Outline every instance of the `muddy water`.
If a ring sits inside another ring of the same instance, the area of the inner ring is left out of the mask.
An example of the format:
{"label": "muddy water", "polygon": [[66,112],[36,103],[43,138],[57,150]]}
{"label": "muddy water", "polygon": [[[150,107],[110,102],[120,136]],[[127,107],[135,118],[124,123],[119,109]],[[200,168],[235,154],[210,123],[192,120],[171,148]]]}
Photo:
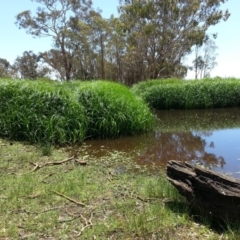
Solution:
{"label": "muddy water", "polygon": [[156,113],[158,119],[158,123],[156,129],[150,133],[139,136],[128,137],[112,140],[92,140],[86,142],[88,150],[98,156],[104,155],[109,151],[116,151],[131,152],[134,156],[135,161],[140,165],[150,165],[154,164],[165,168],[168,160],[173,160],[188,161],[196,164],[203,165],[208,168],[216,171],[226,173],[235,177],[240,178],[240,108],[231,108],[229,109],[193,110],[180,110],[158,111]]}

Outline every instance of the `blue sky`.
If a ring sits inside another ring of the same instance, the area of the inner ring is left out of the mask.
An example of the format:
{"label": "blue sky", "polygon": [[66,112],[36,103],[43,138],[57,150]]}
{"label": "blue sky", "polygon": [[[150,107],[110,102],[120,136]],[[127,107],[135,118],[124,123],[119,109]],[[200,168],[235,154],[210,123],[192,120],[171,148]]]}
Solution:
{"label": "blue sky", "polygon": [[[13,63],[17,56],[21,56],[25,50],[31,50],[36,53],[48,50],[51,48],[51,38],[34,38],[23,30],[19,30],[15,24],[15,16],[22,11],[30,9],[34,13],[38,5],[30,0],[2,0],[0,11],[0,58],[4,58]],[[218,64],[212,72],[210,76],[231,77],[240,78],[240,29],[239,25],[240,21],[240,0],[230,0],[221,7],[224,9],[228,9],[231,15],[227,22],[222,22],[217,25],[210,28],[208,33],[218,33],[218,37],[215,42],[218,47],[218,55],[217,60]],[[118,0],[93,0],[94,7],[102,9],[103,15],[105,17],[109,17],[112,13],[116,15],[117,11]],[[193,78],[194,73],[188,74],[188,78]]]}

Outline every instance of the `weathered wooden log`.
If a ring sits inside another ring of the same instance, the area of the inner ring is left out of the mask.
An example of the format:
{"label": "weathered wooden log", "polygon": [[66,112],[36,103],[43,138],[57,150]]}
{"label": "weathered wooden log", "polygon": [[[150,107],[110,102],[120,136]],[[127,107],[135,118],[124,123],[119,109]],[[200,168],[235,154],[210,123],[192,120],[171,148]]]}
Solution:
{"label": "weathered wooden log", "polygon": [[181,195],[185,196],[189,204],[191,212],[195,215],[205,217],[209,217],[215,222],[219,223],[228,224],[235,223],[236,221],[240,222],[240,180],[235,179],[198,166],[194,166],[188,163],[171,160],[167,164],[167,173],[168,179],[172,185],[176,187]]}

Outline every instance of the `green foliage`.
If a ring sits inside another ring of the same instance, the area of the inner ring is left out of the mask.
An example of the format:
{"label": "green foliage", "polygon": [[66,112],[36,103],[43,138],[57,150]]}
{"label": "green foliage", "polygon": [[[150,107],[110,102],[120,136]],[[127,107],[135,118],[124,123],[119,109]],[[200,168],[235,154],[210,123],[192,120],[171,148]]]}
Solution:
{"label": "green foliage", "polygon": [[140,96],[148,103],[150,107],[157,109],[193,109],[210,108],[233,107],[240,107],[240,80],[236,79],[205,79],[203,80],[186,81],[172,80],[153,80],[145,82],[140,83],[136,85],[132,88],[133,92]]}
{"label": "green foliage", "polygon": [[[228,11],[224,11],[220,5],[227,1],[215,0],[210,0],[198,1],[194,0],[182,1],[173,0],[169,1],[158,1],[154,0],[142,1],[136,1],[120,0],[119,13],[120,29],[124,35],[124,39],[126,52],[121,68],[124,66],[124,80],[129,81],[129,85],[147,79],[153,79],[171,77],[176,77],[181,78],[187,75],[187,67],[184,62],[184,56],[190,54],[193,46],[200,45],[209,38],[207,31],[210,26],[218,24],[222,20],[227,20],[229,16]],[[207,74],[208,72],[205,66],[204,72]]]}
{"label": "green foliage", "polygon": [[33,83],[29,81],[7,81],[0,84],[0,135],[7,138],[33,142],[54,143],[62,143],[82,141],[85,136],[86,125],[84,111],[83,107],[72,99],[63,91],[59,91],[55,90],[54,85],[42,82]]}
{"label": "green foliage", "polygon": [[[17,59],[16,65],[20,68],[22,77],[30,77],[34,79],[38,77],[40,68],[36,68],[36,61],[40,60],[45,63],[42,67],[47,65],[56,72],[59,79],[68,81],[78,79],[84,80],[95,79],[109,79],[124,83],[129,86],[142,80],[171,77],[184,77],[188,69],[184,62],[184,57],[191,53],[192,47],[203,44],[208,38],[207,33],[208,28],[217,24],[222,20],[227,20],[230,14],[221,7],[228,0],[208,0],[198,1],[194,0],[182,1],[174,0],[168,1],[144,0],[119,0],[118,17],[112,16],[108,19],[103,18],[100,10],[94,10],[92,0],[50,0],[31,0],[38,5],[36,12],[26,10],[16,15],[16,25],[21,29],[25,29],[27,33],[37,37],[51,37],[53,41],[53,48],[38,55],[37,59],[31,54],[25,54],[24,58]],[[46,75],[48,69],[41,69],[41,77]]]}
{"label": "green foliage", "polygon": [[10,64],[6,59],[0,58],[0,78],[4,78],[4,77],[6,78],[9,74],[10,66],[11,66]]}
{"label": "green foliage", "polygon": [[146,104],[139,98],[134,95],[127,87],[112,83],[102,81],[86,83],[79,82],[63,84],[45,81],[39,81],[35,82],[29,81],[22,81],[0,80],[0,136],[6,138],[31,142],[44,144],[59,144],[80,142],[87,137],[95,137],[102,138],[136,134],[149,130],[153,124],[153,116]]}
{"label": "green foliage", "polygon": [[40,56],[42,55],[36,54],[31,51],[24,51],[22,55],[23,56],[18,56],[13,65],[12,68],[13,71],[15,76],[20,78],[23,79],[28,79],[35,80],[41,78],[47,77],[47,75],[49,72],[50,71],[48,67],[42,65],[40,60],[41,60]]}
{"label": "green foliage", "polygon": [[134,95],[126,86],[106,81],[93,81],[95,82],[75,83],[68,84],[77,88],[77,96],[80,103],[86,108],[88,123],[87,137],[117,137],[119,136],[137,134],[149,130],[153,125],[153,116],[145,103],[139,98]]}

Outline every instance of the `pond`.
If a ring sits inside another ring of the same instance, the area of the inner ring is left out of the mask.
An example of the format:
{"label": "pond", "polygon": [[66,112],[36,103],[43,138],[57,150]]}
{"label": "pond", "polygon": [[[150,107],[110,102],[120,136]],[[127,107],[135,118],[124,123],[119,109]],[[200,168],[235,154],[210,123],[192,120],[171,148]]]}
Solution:
{"label": "pond", "polygon": [[145,165],[156,165],[165,168],[167,161],[172,160],[187,161],[195,164],[202,165],[207,168],[230,175],[240,179],[240,108],[228,108],[226,109],[190,110],[175,110],[157,111],[158,124],[155,130],[149,133],[140,136],[128,137],[112,140],[92,140],[86,142],[87,148],[97,156],[101,156],[105,154],[109,151],[114,151],[131,152],[135,160],[140,166]]}

